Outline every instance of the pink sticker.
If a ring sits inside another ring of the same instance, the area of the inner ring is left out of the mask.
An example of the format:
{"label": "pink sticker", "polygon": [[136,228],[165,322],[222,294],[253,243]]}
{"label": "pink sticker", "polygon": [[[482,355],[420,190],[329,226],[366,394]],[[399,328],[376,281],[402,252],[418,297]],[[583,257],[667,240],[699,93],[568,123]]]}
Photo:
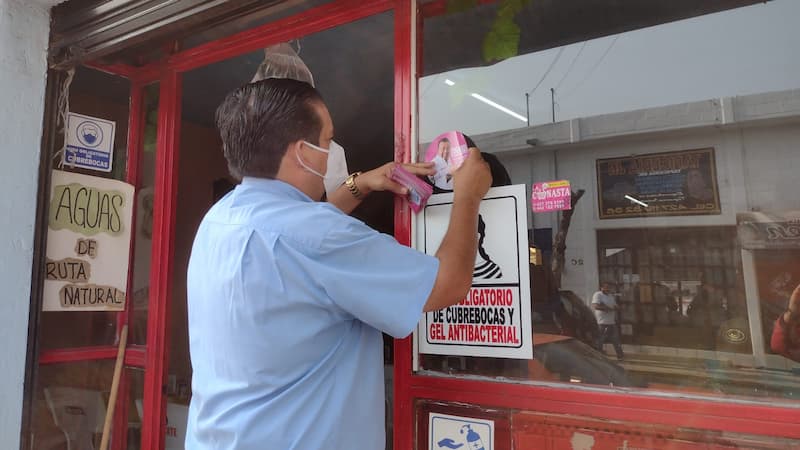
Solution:
{"label": "pink sticker", "polygon": [[429,177],[430,181],[438,188],[446,190],[453,190],[452,173],[461,166],[468,155],[468,147],[463,134],[457,131],[450,131],[437,136],[430,144],[425,154],[425,162],[434,162],[435,174]]}
{"label": "pink sticker", "polygon": [[397,164],[392,169],[390,177],[392,180],[402,185],[408,189],[407,198],[411,208],[416,214],[424,208],[428,198],[432,195],[432,187],[413,174],[404,169],[402,165]]}
{"label": "pink sticker", "polygon": [[531,201],[532,209],[534,213],[567,210],[571,209],[571,195],[570,182],[567,180],[560,180],[546,182],[534,183],[532,189],[532,196]]}

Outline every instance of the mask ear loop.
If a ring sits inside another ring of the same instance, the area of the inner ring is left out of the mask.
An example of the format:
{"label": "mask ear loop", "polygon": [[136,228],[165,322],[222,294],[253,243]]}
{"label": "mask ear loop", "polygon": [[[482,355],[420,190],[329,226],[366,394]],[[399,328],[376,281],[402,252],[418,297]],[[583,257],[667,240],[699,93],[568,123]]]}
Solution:
{"label": "mask ear loop", "polygon": [[[300,156],[299,150],[296,149],[295,152],[297,162],[306,170],[324,179],[326,177],[322,174],[305,163]],[[322,149],[307,142],[303,141],[303,144],[307,145],[313,149],[324,153],[328,153],[328,150]]]}

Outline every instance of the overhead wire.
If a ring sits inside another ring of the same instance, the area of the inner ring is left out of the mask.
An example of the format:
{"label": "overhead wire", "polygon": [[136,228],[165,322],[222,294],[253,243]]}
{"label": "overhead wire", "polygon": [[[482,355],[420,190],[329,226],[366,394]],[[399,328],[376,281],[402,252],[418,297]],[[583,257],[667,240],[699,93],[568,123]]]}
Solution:
{"label": "overhead wire", "polygon": [[576,62],[582,53],[587,44],[587,41],[584,41],[581,46],[579,50],[573,58],[570,64],[562,77],[556,85],[554,89],[558,90],[558,89],[562,84],[565,80],[573,68]]}
{"label": "overhead wire", "polygon": [[574,86],[572,90],[563,96],[562,95],[562,99],[568,98],[575,93],[578,89],[593,73],[601,64],[610,52],[621,35],[616,35],[611,43],[601,57],[595,64],[578,83]]}
{"label": "overhead wire", "polygon": [[555,65],[563,53],[565,48],[566,47],[561,47],[548,68],[547,69],[535,86],[531,91],[527,92],[528,95],[532,95],[536,90],[540,86],[547,76],[552,70]]}

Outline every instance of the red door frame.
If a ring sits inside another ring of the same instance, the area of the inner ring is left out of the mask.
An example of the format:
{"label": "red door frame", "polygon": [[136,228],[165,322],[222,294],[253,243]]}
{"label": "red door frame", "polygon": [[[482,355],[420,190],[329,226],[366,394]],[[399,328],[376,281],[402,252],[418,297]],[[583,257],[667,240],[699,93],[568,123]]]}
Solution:
{"label": "red door frame", "polygon": [[[96,69],[131,78],[137,90],[136,100],[132,102],[131,120],[140,121],[131,125],[133,135],[128,146],[140,144],[142,130],[141,104],[142,86],[160,80],[154,205],[151,282],[148,310],[149,314],[146,351],[137,349],[142,353],[130,361],[141,363],[145,370],[145,380],[142,431],[142,449],[160,449],[164,446],[166,401],[164,393],[168,356],[168,338],[169,310],[173,272],[173,245],[175,229],[181,117],[182,73],[272,45],[319,32],[388,11],[395,11],[395,43],[401,43],[407,51],[410,39],[407,26],[403,25],[410,20],[399,11],[411,11],[411,0],[338,0],[293,16],[183,51],[175,53],[156,63],[140,68],[123,65],[108,66],[92,65]],[[410,153],[409,135],[411,127],[410,92],[408,88],[411,77],[409,71],[395,71],[395,100],[401,99],[403,113],[395,113],[396,155],[399,160],[408,161]],[[113,359],[113,347],[93,349],[93,355]],[[404,66],[403,60],[410,60],[410,52],[396,51],[395,68]],[[122,428],[126,428],[125,412],[116,412],[115,423]],[[118,448],[122,448],[124,433],[120,433]],[[138,177],[138,165],[134,165],[134,178]],[[130,316],[124,316],[119,323],[131,320]],[[406,215],[410,222],[409,210],[406,206]],[[135,102],[137,111],[132,111]]]}
{"label": "red door frame", "polygon": [[[166,402],[164,391],[168,366],[168,332],[173,261],[181,118],[181,73],[275,44],[322,31],[395,9],[395,41],[407,49],[409,40],[406,18],[398,11],[410,11],[411,0],[338,0],[293,16],[180,52],[144,67],[134,67],[122,64],[105,65],[89,62],[85,66],[131,80],[126,181],[138,188],[140,179],[139,167],[143,131],[143,101],[144,85],[160,81],[158,119],[151,272],[146,346],[129,345],[125,353],[125,365],[145,369],[141,446],[146,449],[160,449],[164,446]],[[406,162],[409,158],[410,106],[409,73],[395,71],[395,100],[403,105],[402,113],[395,113],[396,156]],[[110,345],[69,349],[44,350],[39,357],[40,365],[92,360],[113,360],[116,356],[116,346]],[[127,440],[128,409],[130,380],[127,371],[123,371],[120,383],[120,396],[114,416],[114,430],[124,430],[114,434],[111,449],[123,449]],[[134,315],[130,293],[133,271],[131,262],[128,281],[128,297],[125,310],[117,315],[118,333],[124,323],[132,325]],[[403,67],[402,61],[410,59],[410,55],[396,50],[395,67]]]}
{"label": "red door frame", "polygon": [[[275,22],[174,54],[155,64],[135,69],[125,66],[106,67],[106,71],[129,76],[141,92],[141,85],[160,79],[162,83],[159,113],[158,143],[153,246],[153,259],[147,351],[129,359],[131,363],[142,362],[146,370],[143,448],[159,449],[163,446],[165,401],[162,390],[165,380],[167,341],[166,329],[170,290],[172,251],[171,244],[175,218],[174,203],[177,177],[180,116],[180,78],[184,72],[274,44],[321,31],[390,10],[395,11],[395,161],[411,161],[412,122],[417,111],[412,111],[412,100],[419,73],[413,73],[412,20],[421,32],[423,17],[442,14],[441,1],[426,5],[423,11],[414,13],[415,0],[339,0]],[[394,449],[412,449],[415,443],[414,402],[419,399],[466,403],[491,407],[589,416],[608,419],[641,422],[800,439],[800,406],[768,404],[640,391],[581,388],[548,384],[516,384],[426,376],[412,373],[412,337],[395,341],[394,382]],[[408,245],[411,241],[411,212],[405,203],[397,201],[395,205],[395,234],[399,242]],[[94,357],[113,358],[113,351],[106,347],[89,350]],[[67,360],[67,355],[52,354],[51,362]],[[421,50],[422,40],[418,39],[417,47]],[[141,132],[140,126],[129,129]]]}

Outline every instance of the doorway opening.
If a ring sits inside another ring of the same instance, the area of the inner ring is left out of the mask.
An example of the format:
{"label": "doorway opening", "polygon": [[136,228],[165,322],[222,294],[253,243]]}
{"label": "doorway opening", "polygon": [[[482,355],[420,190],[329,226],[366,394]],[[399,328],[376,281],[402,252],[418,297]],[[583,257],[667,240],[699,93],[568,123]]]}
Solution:
{"label": "doorway opening", "polygon": [[[237,185],[237,180],[229,174],[214,121],[216,109],[228,93],[252,80],[264,63],[277,52],[286,51],[297,54],[313,76],[315,86],[321,94],[332,116],[337,142],[345,148],[348,172],[369,170],[394,159],[394,60],[394,13],[390,11],[246,54],[183,73],[182,81],[179,164],[173,261],[174,265],[168,327],[170,331],[166,380],[167,412],[166,448],[183,448],[189,403],[191,399],[191,367],[187,318],[186,272],[195,233],[204,215],[214,203]],[[394,232],[394,197],[388,193],[373,193],[352,214],[378,231],[389,234]],[[386,338],[385,349],[387,448],[391,448],[392,372],[393,340]]]}

